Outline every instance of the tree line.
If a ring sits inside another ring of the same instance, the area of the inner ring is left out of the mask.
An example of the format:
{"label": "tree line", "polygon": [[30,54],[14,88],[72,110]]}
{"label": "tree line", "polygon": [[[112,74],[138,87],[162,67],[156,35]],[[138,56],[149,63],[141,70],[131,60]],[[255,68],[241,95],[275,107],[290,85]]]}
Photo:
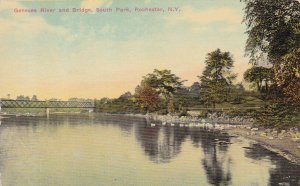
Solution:
{"label": "tree line", "polygon": [[238,104],[251,105],[259,105],[261,108],[238,114],[249,114],[256,119],[257,123],[271,127],[281,127],[299,124],[300,92],[300,66],[299,62],[300,56],[300,3],[295,0],[278,1],[266,0],[240,0],[246,5],[244,9],[244,22],[247,27],[246,33],[248,37],[245,48],[245,54],[250,57],[251,68],[244,73],[244,80],[249,83],[255,88],[254,92],[245,89],[242,83],[234,84],[237,75],[232,72],[234,64],[233,58],[231,52],[224,52],[218,49],[207,54],[205,60],[205,68],[203,72],[199,77],[199,82],[195,82],[191,87],[183,87],[183,80],[169,70],[160,70],[156,69],[143,77],[140,83],[136,88],[133,94],[128,92],[115,99],[103,98],[97,102],[97,110],[103,112],[116,112],[120,113],[127,112],[140,113],[155,112],[161,114],[173,114],[186,115],[189,108],[205,107],[214,110],[220,105],[234,107]]}
{"label": "tree line", "polygon": [[[123,112],[144,113],[155,112],[161,114],[172,114],[187,115],[187,111],[191,108],[198,108],[196,107],[209,108],[213,111],[217,106],[226,102],[232,104],[241,104],[247,92],[241,83],[235,84],[233,83],[237,75],[232,72],[233,64],[234,63],[232,55],[230,52],[223,52],[219,49],[217,49],[207,54],[205,61],[205,69],[200,77],[198,76],[200,82],[194,82],[193,85],[187,87],[183,85],[185,81],[169,70],[162,70],[154,69],[154,71],[142,77],[140,84],[136,86],[134,93],[127,92],[116,99],[103,98],[97,102],[97,109],[102,112],[108,112],[125,113]],[[253,93],[248,90],[249,95]]]}

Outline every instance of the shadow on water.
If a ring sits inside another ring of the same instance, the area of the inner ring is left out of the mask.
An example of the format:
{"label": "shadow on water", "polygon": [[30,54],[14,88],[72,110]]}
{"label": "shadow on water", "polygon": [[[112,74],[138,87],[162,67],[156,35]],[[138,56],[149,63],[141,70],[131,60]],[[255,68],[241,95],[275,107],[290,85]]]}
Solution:
{"label": "shadow on water", "polygon": [[230,145],[230,138],[228,134],[217,131],[211,131],[205,128],[195,129],[176,127],[149,127],[149,125],[138,125],[136,131],[136,136],[144,150],[146,155],[150,157],[150,160],[156,163],[167,163],[177,156],[181,151],[181,147],[183,143],[186,139],[190,139],[195,147],[202,149],[204,153],[204,157],[202,161],[202,164],[204,168],[210,184],[217,185],[229,185],[231,180],[230,165],[230,157],[226,154],[227,150]]}
{"label": "shadow on water", "polygon": [[173,158],[180,153],[181,145],[185,140],[189,133],[184,129],[179,128],[157,127],[151,127],[146,124],[143,125],[137,125],[136,127],[135,134],[137,139],[140,143],[145,152],[146,155],[150,157],[150,160],[156,163],[168,163]]}
{"label": "shadow on water", "polygon": [[270,172],[270,179],[269,181],[270,185],[284,185],[282,184],[291,185],[300,185],[300,166],[290,163],[289,161],[273,152],[270,151],[262,147],[261,145],[257,144],[252,144],[249,148],[245,150],[245,156],[252,159],[257,160],[266,160],[271,161],[274,166],[270,169],[269,174]]}
{"label": "shadow on water", "polygon": [[[204,153],[204,157],[202,161],[202,164],[204,168],[210,184],[217,185],[229,185],[231,180],[231,175],[230,168],[231,160],[227,152],[230,145],[230,138],[227,133],[223,133],[219,131],[215,131],[204,128],[197,131],[193,131],[190,133],[192,141],[197,147],[201,147]],[[202,144],[200,145],[197,144]]]}

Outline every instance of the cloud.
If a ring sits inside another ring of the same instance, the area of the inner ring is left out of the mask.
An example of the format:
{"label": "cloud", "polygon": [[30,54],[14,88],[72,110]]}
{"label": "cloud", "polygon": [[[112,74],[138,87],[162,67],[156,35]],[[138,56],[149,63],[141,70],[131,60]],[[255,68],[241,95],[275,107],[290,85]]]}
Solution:
{"label": "cloud", "polygon": [[103,33],[114,33],[116,28],[117,27],[113,26],[106,24],[105,27],[104,25],[100,31]]}
{"label": "cloud", "polygon": [[201,11],[194,8],[190,6],[187,6],[182,8],[182,13],[175,16],[170,16],[166,18],[167,23],[170,25],[174,25],[185,22],[193,24],[193,28],[190,30],[193,32],[197,31],[202,32],[210,29],[204,29],[204,27],[207,27],[212,24],[217,23],[222,23],[227,25],[225,27],[220,29],[219,31],[224,32],[235,32],[237,28],[236,24],[237,25],[240,25],[242,20],[242,16],[239,9],[223,7],[219,8],[213,8]]}
{"label": "cloud", "polygon": [[238,26],[234,25],[229,25],[229,26],[221,28],[219,31],[226,33],[230,33],[239,31],[240,28]]}
{"label": "cloud", "polygon": [[149,4],[153,1],[150,0],[145,0],[145,4]]}
{"label": "cloud", "polygon": [[83,0],[81,4],[81,8],[89,8],[94,9],[98,7],[106,6],[110,6],[112,4],[112,0]]}
{"label": "cloud", "polygon": [[13,12],[15,8],[22,9],[23,9],[27,8],[23,6],[17,2],[11,1],[13,2],[5,2],[7,1],[0,3],[0,9],[4,16],[0,17],[0,23],[1,27],[0,32],[1,35],[9,35],[13,34],[15,38],[17,33],[18,34],[28,37],[34,37],[41,33],[50,33],[61,36],[66,39],[67,39],[71,36],[68,30],[65,28],[61,26],[54,26],[46,22],[44,18],[40,16],[33,16],[34,13],[15,13]]}
{"label": "cloud", "polygon": [[29,34],[33,36],[34,36],[40,33],[47,32],[52,33],[63,36],[67,34],[68,32],[65,28],[61,27],[57,27],[47,24],[43,18],[39,17],[22,16],[22,17],[10,19],[6,19],[0,18],[0,25],[3,26],[1,30],[0,31],[1,34],[5,34],[15,32],[17,32],[25,34]]}
{"label": "cloud", "polygon": [[212,30],[208,27],[198,26],[199,27],[194,26],[196,27],[192,27],[191,30],[193,33],[197,33],[210,31]]}

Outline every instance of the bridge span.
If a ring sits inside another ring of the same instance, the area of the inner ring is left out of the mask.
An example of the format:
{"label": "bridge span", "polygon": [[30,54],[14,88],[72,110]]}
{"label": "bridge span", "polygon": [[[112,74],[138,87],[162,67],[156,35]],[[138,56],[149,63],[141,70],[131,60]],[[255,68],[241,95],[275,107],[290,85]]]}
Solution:
{"label": "bridge span", "polygon": [[90,113],[91,112],[95,109],[95,107],[94,103],[90,102],[86,102],[70,101],[40,101],[20,100],[0,100],[0,113],[2,108],[45,108],[46,110],[47,115],[49,115],[50,111],[49,109],[52,108],[80,108],[85,109],[83,108],[89,109]]}

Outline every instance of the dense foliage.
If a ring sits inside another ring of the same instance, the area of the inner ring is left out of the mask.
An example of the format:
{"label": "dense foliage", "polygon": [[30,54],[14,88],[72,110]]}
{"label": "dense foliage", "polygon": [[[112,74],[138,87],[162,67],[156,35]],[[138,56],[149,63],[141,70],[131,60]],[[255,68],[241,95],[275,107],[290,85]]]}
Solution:
{"label": "dense foliage", "polygon": [[300,37],[300,22],[300,5],[299,1],[295,0],[240,0],[246,3],[244,21],[247,25],[247,29],[248,39],[246,45],[246,51],[254,61],[263,53],[267,54],[269,58],[271,63],[276,64],[285,64],[279,59],[283,56],[287,54],[293,50],[299,48],[300,42],[299,43]]}
{"label": "dense foliage", "polygon": [[233,80],[236,78],[236,75],[232,73],[233,61],[230,52],[222,52],[218,49],[208,54],[205,61],[206,66],[203,72],[202,76],[199,77],[201,82],[201,97],[204,103],[208,105],[212,105],[214,109],[217,103],[221,103],[228,100],[229,95],[232,89]]}
{"label": "dense foliage", "polygon": [[[252,64],[258,64],[262,56],[266,55],[272,71],[273,75],[269,77],[273,83],[268,92],[268,96],[271,100],[272,104],[266,105],[263,110],[260,110],[256,116],[258,123],[269,126],[278,126],[282,127],[295,124],[295,119],[299,116],[300,101],[300,69],[299,65],[300,41],[300,2],[295,0],[276,1],[270,0],[241,0],[246,3],[244,21],[247,26],[247,30],[248,38],[245,51],[251,58]],[[263,68],[261,67],[254,67],[245,74],[246,81],[258,82],[250,71],[256,68]],[[258,74],[262,75],[263,73]]]}
{"label": "dense foliage", "polygon": [[248,82],[254,83],[255,84],[258,91],[262,93],[263,92],[268,92],[270,84],[272,84],[272,80],[274,79],[274,73],[272,69],[270,68],[259,66],[253,66],[253,67],[245,71],[244,75],[244,79]]}

